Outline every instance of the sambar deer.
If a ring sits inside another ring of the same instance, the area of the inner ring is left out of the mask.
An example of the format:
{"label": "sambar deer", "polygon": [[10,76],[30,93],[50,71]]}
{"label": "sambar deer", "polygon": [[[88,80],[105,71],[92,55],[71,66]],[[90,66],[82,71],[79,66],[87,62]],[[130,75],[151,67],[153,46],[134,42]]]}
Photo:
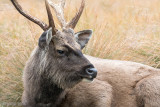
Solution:
{"label": "sambar deer", "polygon": [[[82,2],[79,10],[73,19],[68,23],[65,22],[63,8],[64,10],[65,1],[61,0],[60,4],[55,4],[50,1],[45,0],[46,8],[48,16],[49,22],[49,26],[43,22],[36,18],[26,13],[21,7],[16,0],[11,0],[16,9],[24,16],[35,23],[39,25],[44,31],[42,35],[40,36],[38,46],[34,50],[31,55],[24,69],[23,75],[24,93],[23,91],[22,102],[23,106],[28,107],[94,107],[160,107],[160,70],[149,66],[138,63],[125,61],[111,60],[97,58],[82,54],[81,50],[85,47],[85,45],[89,40],[92,34],[92,30],[84,30],[74,34],[74,29],[83,11],[85,4],[84,0]],[[56,13],[62,28],[62,30],[57,30],[55,26],[49,6],[49,3]],[[83,80],[87,80],[91,81],[94,79],[91,83],[81,82]],[[99,71],[97,76],[97,69]]]}

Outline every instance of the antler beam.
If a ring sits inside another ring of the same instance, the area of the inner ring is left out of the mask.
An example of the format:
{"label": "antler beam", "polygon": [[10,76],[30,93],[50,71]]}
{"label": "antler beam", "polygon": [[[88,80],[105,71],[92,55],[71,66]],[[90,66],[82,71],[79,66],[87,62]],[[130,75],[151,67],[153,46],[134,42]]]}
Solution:
{"label": "antler beam", "polygon": [[80,17],[84,9],[85,3],[85,2],[86,1],[82,0],[81,5],[78,12],[76,14],[74,18],[67,24],[64,17],[64,12],[65,0],[60,0],[60,3],[59,4],[55,4],[51,1],[49,1],[49,3],[56,13],[56,15],[60,23],[62,28],[64,27],[65,28],[73,28],[74,29],[76,25],[77,24]]}
{"label": "antler beam", "polygon": [[22,9],[22,8],[17,1],[18,0],[11,0],[12,3],[15,7],[19,13],[31,21],[38,25],[45,31],[49,29],[51,26],[52,28],[52,33],[55,34],[56,32],[56,30],[53,18],[50,10],[48,2],[45,0],[45,3],[48,16],[49,23],[49,27],[47,24],[40,20],[32,16]]}
{"label": "antler beam", "polygon": [[48,1],[51,6],[54,10],[59,21],[61,25],[61,27],[66,27],[66,22],[64,16],[64,12],[65,0],[61,0],[59,4],[54,4],[53,2],[49,1]]}
{"label": "antler beam", "polygon": [[49,27],[52,27],[52,34],[56,34],[57,29],[56,29],[55,25],[51,11],[49,7],[48,1],[46,0],[45,1],[45,3],[48,16],[49,23]]}
{"label": "antler beam", "polygon": [[48,29],[48,25],[42,21],[32,16],[23,10],[22,8],[17,1],[18,0],[11,0],[12,3],[21,15],[22,15],[31,21],[35,23],[40,26],[43,30],[47,30]]}
{"label": "antler beam", "polygon": [[85,1],[83,0],[82,0],[81,5],[78,12],[76,14],[74,18],[73,16],[73,19],[68,23],[67,27],[73,28],[73,30],[78,22],[78,20],[79,20],[82,13],[84,9],[85,5]]}

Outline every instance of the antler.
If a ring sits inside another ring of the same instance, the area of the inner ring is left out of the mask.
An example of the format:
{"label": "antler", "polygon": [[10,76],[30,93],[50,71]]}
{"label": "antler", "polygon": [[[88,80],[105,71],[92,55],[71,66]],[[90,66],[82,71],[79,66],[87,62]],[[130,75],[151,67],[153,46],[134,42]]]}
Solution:
{"label": "antler", "polygon": [[85,5],[85,1],[83,0],[82,0],[81,5],[78,12],[76,14],[74,18],[73,16],[73,19],[68,23],[67,27],[73,28],[73,30],[78,22],[78,20],[79,20],[82,13]]}
{"label": "antler", "polygon": [[48,16],[49,23],[49,27],[52,27],[52,34],[56,34],[57,29],[56,29],[53,18],[51,11],[49,7],[49,5],[47,1],[48,0],[45,0],[45,3]]}
{"label": "antler", "polygon": [[74,18],[68,23],[66,23],[64,16],[64,10],[65,0],[60,0],[60,3],[58,4],[54,4],[53,2],[49,1],[49,3],[56,13],[56,15],[58,19],[61,24],[61,27],[65,27],[63,28],[69,27],[74,29],[83,11],[85,5],[85,1],[83,0],[82,0],[80,9],[79,10],[76,14]]}
{"label": "antler", "polygon": [[66,27],[66,22],[64,16],[64,12],[65,0],[61,0],[59,4],[54,4],[53,2],[49,1],[48,0],[49,3],[56,13],[56,15],[61,25],[61,27]]}
{"label": "antler", "polygon": [[47,24],[40,20],[32,16],[23,10],[22,8],[17,1],[18,0],[11,0],[12,3],[21,15],[22,15],[31,21],[38,25],[45,31],[49,29],[49,27],[53,27],[52,28],[53,32],[51,33],[55,33],[56,32],[54,23],[53,18],[51,12],[49,8],[48,2],[45,0],[46,7],[49,21],[49,26]]}

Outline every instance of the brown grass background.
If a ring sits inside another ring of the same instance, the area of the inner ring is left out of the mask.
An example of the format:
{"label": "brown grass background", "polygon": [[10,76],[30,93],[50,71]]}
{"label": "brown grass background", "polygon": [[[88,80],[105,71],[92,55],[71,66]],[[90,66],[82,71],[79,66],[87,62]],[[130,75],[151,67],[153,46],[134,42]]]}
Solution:
{"label": "brown grass background", "polygon": [[[82,51],[86,54],[97,57],[118,60],[125,60],[138,62],[152,66],[160,69],[160,0],[86,0],[86,6],[81,18],[75,30],[76,31],[87,29],[93,29],[94,33],[86,48]],[[0,0],[0,107],[4,107],[3,102],[20,102],[23,88],[21,79],[22,77],[22,71],[25,64],[31,52],[36,45],[39,37],[43,31],[36,25],[29,21],[18,13],[12,5],[9,0]],[[32,15],[48,23],[46,12],[44,5],[44,0],[18,0],[25,10]],[[67,3],[65,9],[65,18],[69,21],[74,15],[78,9],[80,5],[80,0],[66,0]],[[56,26],[59,28],[58,22],[53,11],[54,17],[56,22]]]}

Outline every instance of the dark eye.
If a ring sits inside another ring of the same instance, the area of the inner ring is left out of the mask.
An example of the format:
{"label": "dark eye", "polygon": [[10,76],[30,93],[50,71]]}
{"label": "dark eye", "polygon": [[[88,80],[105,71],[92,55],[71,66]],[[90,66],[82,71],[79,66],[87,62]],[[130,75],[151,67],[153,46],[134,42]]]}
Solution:
{"label": "dark eye", "polygon": [[58,54],[63,55],[65,54],[65,51],[61,50],[57,50]]}

